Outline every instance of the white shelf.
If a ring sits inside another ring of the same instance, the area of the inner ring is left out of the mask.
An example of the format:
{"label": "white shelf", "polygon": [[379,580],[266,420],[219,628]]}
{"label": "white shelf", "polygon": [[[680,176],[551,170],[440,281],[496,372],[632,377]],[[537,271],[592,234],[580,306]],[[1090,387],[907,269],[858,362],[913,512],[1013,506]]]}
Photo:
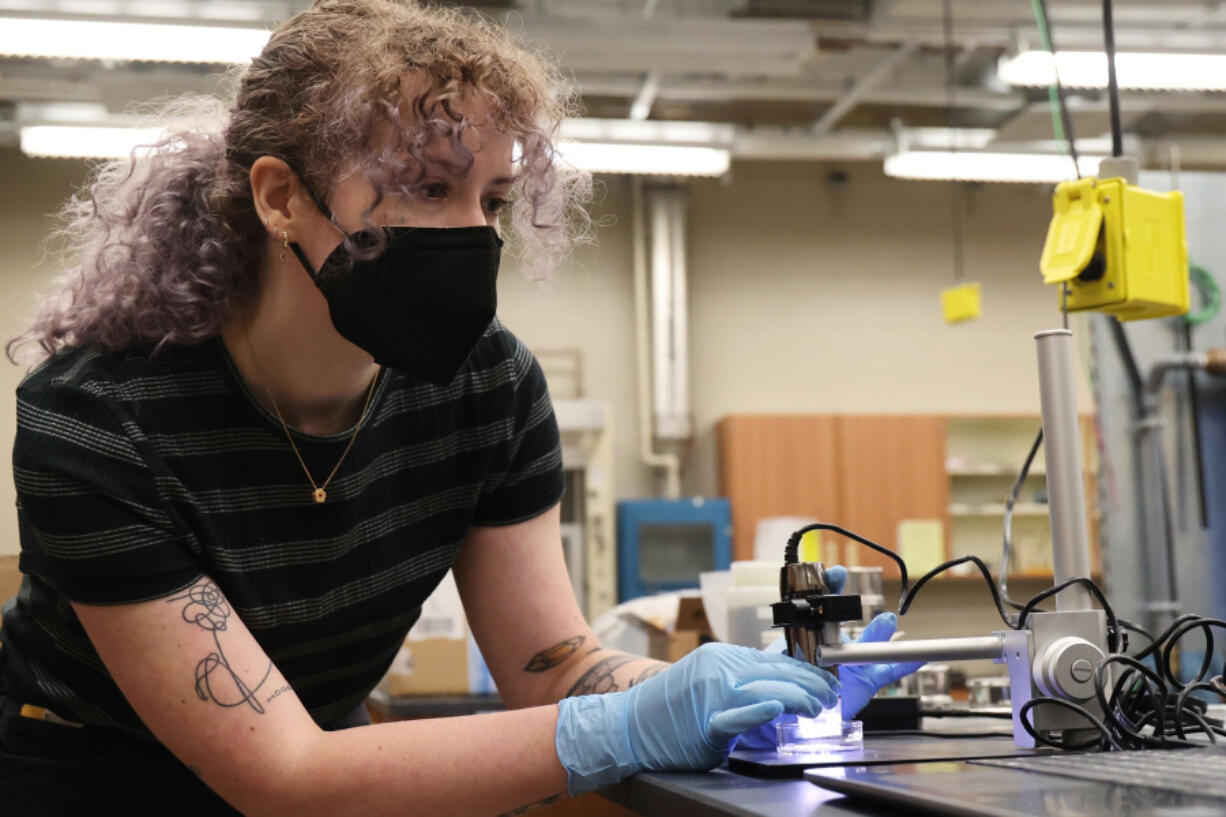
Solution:
{"label": "white shelf", "polygon": [[[947,475],[955,477],[1016,477],[1019,468],[985,464],[952,468],[947,469]],[[1032,466],[1028,473],[1028,477],[1045,476],[1046,472],[1043,466]]]}
{"label": "white shelf", "polygon": [[[1005,513],[1005,503],[952,503],[949,507],[949,514],[954,517],[997,516],[1003,517]],[[1026,516],[1045,517],[1049,516],[1049,506],[1041,503],[1019,503],[1014,504],[1013,513],[1014,517],[1022,517]]]}

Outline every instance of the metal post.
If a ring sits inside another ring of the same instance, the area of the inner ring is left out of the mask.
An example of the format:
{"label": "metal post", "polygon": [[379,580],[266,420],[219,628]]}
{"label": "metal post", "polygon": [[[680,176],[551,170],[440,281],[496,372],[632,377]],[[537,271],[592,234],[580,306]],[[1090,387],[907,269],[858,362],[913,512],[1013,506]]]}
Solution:
{"label": "metal post", "polygon": [[984,659],[1001,660],[1005,650],[1002,632],[991,636],[980,637],[946,638],[884,642],[864,642],[820,647],[819,665],[825,667],[829,666],[870,664],[888,662],[978,660]]}
{"label": "metal post", "polygon": [[[1052,540],[1054,581],[1057,585],[1076,576],[1090,577],[1090,557],[1086,519],[1083,465],[1075,391],[1075,351],[1073,335],[1069,330],[1060,329],[1036,333],[1043,427]],[[1091,610],[1091,597],[1086,587],[1072,586],[1056,596],[1056,610],[1061,611]]]}

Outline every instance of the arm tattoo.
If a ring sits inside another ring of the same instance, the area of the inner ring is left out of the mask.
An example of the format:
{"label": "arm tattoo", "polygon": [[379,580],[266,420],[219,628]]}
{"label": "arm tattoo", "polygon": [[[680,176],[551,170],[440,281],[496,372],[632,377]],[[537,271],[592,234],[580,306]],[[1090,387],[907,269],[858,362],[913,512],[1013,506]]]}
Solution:
{"label": "arm tattoo", "polygon": [[638,685],[668,668],[667,664],[653,664],[644,670],[636,677],[629,682],[629,688]]}
{"label": "arm tattoo", "polygon": [[620,690],[614,676],[614,671],[625,664],[641,660],[641,657],[623,654],[615,654],[599,661],[584,673],[564,697],[570,697],[580,695],[605,693]]}
{"label": "arm tattoo", "polygon": [[562,664],[577,652],[579,648],[586,640],[586,636],[578,636],[562,642],[536,654],[524,669],[525,672],[535,673],[550,670]]}
{"label": "arm tattoo", "polygon": [[219,587],[209,579],[193,585],[185,594],[168,599],[168,603],[187,600],[182,612],[183,619],[211,633],[216,649],[196,665],[196,693],[203,702],[210,700],[226,708],[248,705],[257,713],[263,714],[265,710],[255,694],[267,680],[272,670],[272,661],[259,682],[250,688],[230,666],[221,648],[219,634],[227,630],[227,621],[232,612]]}
{"label": "arm tattoo", "polygon": [[563,794],[558,794],[541,801],[507,812],[499,817],[518,817],[518,815],[522,815],[541,807],[555,803],[562,799]]}

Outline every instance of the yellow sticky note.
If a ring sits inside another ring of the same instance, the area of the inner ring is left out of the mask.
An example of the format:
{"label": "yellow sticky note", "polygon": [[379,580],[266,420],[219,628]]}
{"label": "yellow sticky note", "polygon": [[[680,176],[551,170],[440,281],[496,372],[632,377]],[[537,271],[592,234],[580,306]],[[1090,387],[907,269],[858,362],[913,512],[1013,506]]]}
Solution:
{"label": "yellow sticky note", "polygon": [[946,560],[945,549],[944,527],[941,519],[932,520],[919,519],[901,521],[898,526],[898,538],[900,555],[907,564],[908,572],[914,579]]}
{"label": "yellow sticky note", "polygon": [[950,324],[976,319],[981,316],[981,288],[979,282],[969,282],[955,287],[942,290],[941,297],[945,321]]}
{"label": "yellow sticky note", "polygon": [[799,558],[801,562],[816,562],[820,561],[820,533],[817,529],[804,533],[800,541]]}

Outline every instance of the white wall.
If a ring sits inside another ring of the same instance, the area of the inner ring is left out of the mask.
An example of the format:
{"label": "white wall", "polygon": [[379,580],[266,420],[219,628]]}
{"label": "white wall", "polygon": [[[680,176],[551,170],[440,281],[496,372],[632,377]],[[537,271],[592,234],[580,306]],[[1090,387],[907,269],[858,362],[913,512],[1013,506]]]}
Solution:
{"label": "white wall", "polygon": [[[689,237],[691,387],[697,435],[685,455],[687,492],[710,495],[716,491],[714,426],[723,415],[736,412],[955,413],[1037,413],[1039,404],[1033,333],[1059,324],[1055,292],[1042,284],[1037,265],[1051,208],[1048,193],[1034,186],[987,185],[967,190],[965,277],[984,283],[984,318],[952,328],[943,322],[938,292],[953,283],[950,189],[946,184],[895,181],[884,177],[877,166],[850,164],[847,184],[834,188],[826,181],[830,167],[814,163],[740,163],[729,181],[702,180],[691,184]],[[619,497],[648,495],[656,484],[637,458],[633,334],[633,310],[627,181],[609,178],[603,210],[620,216],[618,227],[602,231],[599,248],[578,254],[584,269],[554,282],[548,292],[508,276],[501,309],[506,322],[532,346],[571,346],[583,350],[589,395],[609,400],[615,411]],[[1091,399],[1083,384],[1078,401],[1088,410]]]}
{"label": "white wall", "polygon": [[[892,181],[874,164],[847,165],[848,183],[838,188],[826,182],[830,166],[811,163],[738,163],[728,181],[703,180],[690,184],[691,383],[697,436],[685,454],[687,492],[712,495],[716,487],[713,424],[730,412],[983,413],[1038,412],[1033,332],[1058,325],[1054,293],[1042,285],[1036,268],[1050,207],[1046,192],[1031,186],[989,185],[968,191],[966,226],[966,277],[984,282],[984,319],[954,328],[942,323],[938,291],[953,281],[949,186],[941,184]],[[615,433],[617,496],[646,496],[655,488],[651,475],[638,463],[628,181],[609,177],[594,209],[596,216],[613,215],[616,223],[600,230],[598,246],[579,249],[572,268],[545,285],[525,281],[509,261],[500,280],[503,320],[533,348],[578,348],[583,354],[586,392],[611,404]],[[7,339],[22,325],[34,276],[43,270],[41,242],[49,226],[46,216],[85,178],[83,163],[26,159],[14,151],[0,151],[0,175],[7,189],[0,210],[0,331]],[[6,363],[0,369],[0,448],[10,452],[14,422],[12,394],[22,372]],[[0,469],[0,554],[17,552],[10,469]],[[1090,405],[1083,387],[1081,406]]]}

